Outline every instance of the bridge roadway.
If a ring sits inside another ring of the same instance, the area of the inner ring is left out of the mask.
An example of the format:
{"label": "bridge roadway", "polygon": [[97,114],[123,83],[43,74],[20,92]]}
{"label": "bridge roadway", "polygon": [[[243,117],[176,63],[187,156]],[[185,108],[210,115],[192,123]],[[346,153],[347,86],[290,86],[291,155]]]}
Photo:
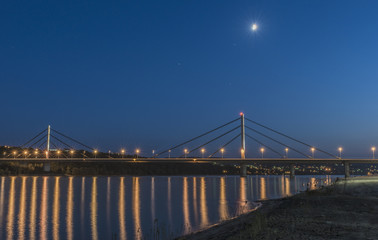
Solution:
{"label": "bridge roadway", "polygon": [[150,162],[159,163],[222,163],[241,164],[262,163],[278,163],[301,164],[338,163],[342,164],[346,162],[349,163],[378,163],[378,159],[346,158],[330,159],[332,158],[316,158],[312,159],[308,158],[247,158],[243,159],[239,158],[202,158],[189,157],[185,158],[47,158],[0,158],[0,162],[22,162],[35,163],[58,162],[63,162],[67,163],[72,162],[104,162],[102,163],[111,162],[131,162],[146,163]]}
{"label": "bridge roadway", "polygon": [[0,162],[9,162],[32,163],[43,163],[45,171],[50,172],[50,163],[56,162],[67,163],[81,163],[85,162],[108,163],[149,163],[227,163],[240,165],[241,170],[240,175],[244,178],[247,174],[246,165],[256,163],[285,163],[290,165],[290,175],[291,177],[295,175],[295,164],[343,164],[345,171],[345,178],[350,177],[350,164],[363,163],[374,164],[378,163],[378,159],[365,159],[359,158],[353,159],[347,158],[349,159],[340,158],[336,159],[324,158],[273,158],[247,158],[243,159],[239,158],[198,158],[189,157],[185,158],[47,158],[0,158]]}

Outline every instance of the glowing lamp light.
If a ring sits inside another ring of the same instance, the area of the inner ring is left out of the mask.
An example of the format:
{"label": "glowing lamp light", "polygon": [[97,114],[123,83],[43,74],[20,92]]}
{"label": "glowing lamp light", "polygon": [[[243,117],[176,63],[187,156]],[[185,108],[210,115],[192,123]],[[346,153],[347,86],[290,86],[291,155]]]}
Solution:
{"label": "glowing lamp light", "polygon": [[256,31],[258,29],[258,25],[255,23],[254,22],[251,26],[251,30],[254,31]]}

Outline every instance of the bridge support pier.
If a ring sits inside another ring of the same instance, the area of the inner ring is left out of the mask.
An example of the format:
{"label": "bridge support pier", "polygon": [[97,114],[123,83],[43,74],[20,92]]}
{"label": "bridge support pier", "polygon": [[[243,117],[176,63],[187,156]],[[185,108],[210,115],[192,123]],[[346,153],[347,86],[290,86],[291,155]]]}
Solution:
{"label": "bridge support pier", "polygon": [[345,174],[345,178],[349,178],[350,176],[350,163],[348,162],[344,162]]}
{"label": "bridge support pier", "polygon": [[51,169],[50,164],[51,163],[43,163],[43,168],[44,172],[50,172]]}
{"label": "bridge support pier", "polygon": [[241,164],[240,167],[240,177],[246,177],[247,175],[247,166],[245,164]]}
{"label": "bridge support pier", "polygon": [[294,178],[295,174],[295,165],[294,164],[290,164],[290,178]]}

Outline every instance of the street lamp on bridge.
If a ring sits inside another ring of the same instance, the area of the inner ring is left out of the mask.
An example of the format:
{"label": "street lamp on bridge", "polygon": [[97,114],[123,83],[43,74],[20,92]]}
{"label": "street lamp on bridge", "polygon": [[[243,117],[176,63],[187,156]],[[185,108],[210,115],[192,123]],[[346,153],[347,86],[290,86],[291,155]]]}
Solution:
{"label": "street lamp on bridge", "polygon": [[26,158],[28,153],[29,152],[25,151],[24,152],[25,160]]}
{"label": "street lamp on bridge", "polygon": [[74,151],[75,150],[70,150],[71,159],[72,157],[73,159]]}
{"label": "street lamp on bridge", "polygon": [[187,157],[188,149],[184,149],[184,151],[185,159]]}
{"label": "street lamp on bridge", "polygon": [[171,156],[171,150],[168,150],[168,158],[172,157]]}
{"label": "street lamp on bridge", "polygon": [[341,154],[343,150],[343,148],[341,147],[338,148],[339,153],[339,157],[341,160]]}
{"label": "street lamp on bridge", "polygon": [[94,153],[95,158],[96,158],[98,150],[96,149],[95,148]]}
{"label": "street lamp on bridge", "polygon": [[373,153],[373,159],[375,159],[375,153],[376,147],[374,145],[371,149]]}
{"label": "street lamp on bridge", "polygon": [[140,152],[140,149],[136,149],[136,157],[138,160],[138,156]]}
{"label": "street lamp on bridge", "polygon": [[313,146],[311,149],[312,154],[312,158],[314,158],[314,156],[315,148]]}
{"label": "street lamp on bridge", "polygon": [[223,148],[221,148],[220,152],[221,150],[221,154],[223,160],[223,158],[225,149]]}
{"label": "street lamp on bridge", "polygon": [[121,149],[121,154],[123,159],[124,158],[125,150],[126,149]]}
{"label": "street lamp on bridge", "polygon": [[57,156],[59,159],[59,156],[61,152],[59,149],[57,152]]}
{"label": "street lamp on bridge", "polygon": [[14,157],[15,160],[17,153],[15,150],[13,153]]}
{"label": "street lamp on bridge", "polygon": [[286,158],[288,158],[288,154],[289,148],[285,148],[286,156]]}
{"label": "street lamp on bridge", "polygon": [[204,157],[205,149],[203,148],[201,149],[202,157],[203,159]]}
{"label": "street lamp on bridge", "polygon": [[261,155],[262,159],[264,157],[264,153],[265,149],[264,148],[260,148]]}

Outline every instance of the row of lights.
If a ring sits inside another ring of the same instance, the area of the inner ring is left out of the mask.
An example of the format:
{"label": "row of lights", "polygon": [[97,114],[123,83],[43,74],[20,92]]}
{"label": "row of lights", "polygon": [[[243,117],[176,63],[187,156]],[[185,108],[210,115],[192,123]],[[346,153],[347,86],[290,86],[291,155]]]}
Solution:
{"label": "row of lights", "polygon": [[[36,158],[39,154],[39,150],[37,148],[34,152],[34,153],[36,156]],[[29,154],[29,152],[28,151],[24,151],[23,153],[25,157],[26,158]],[[59,156],[62,152],[61,150],[57,150],[56,152],[58,156],[59,158]],[[71,158],[75,152],[74,150],[71,150],[69,151],[71,155]],[[15,158],[18,152],[17,151],[13,151],[14,158]],[[98,152],[99,151],[95,150],[93,152],[96,158],[96,155]],[[45,153],[47,157],[49,153],[49,151],[46,151],[43,153]]]}
{"label": "row of lights", "polygon": [[[262,147],[261,149],[260,147],[261,157],[263,158],[265,150],[266,149]],[[312,158],[314,158],[314,154],[316,149],[313,146],[310,150],[312,154]],[[338,148],[339,154],[339,158],[341,158],[341,155],[343,150],[342,146]],[[371,149],[373,153],[373,159],[375,159],[375,153],[376,147],[373,146]],[[202,158],[204,158],[204,153],[206,152],[205,147],[201,149]],[[121,149],[122,158],[124,158],[126,151],[125,149]],[[136,149],[135,152],[137,159],[140,153],[140,149]],[[185,158],[186,158],[188,153],[189,153],[189,150],[185,148],[184,151]],[[225,150],[226,149],[222,148],[220,150],[222,157],[223,158]],[[289,148],[285,148],[286,158],[288,158],[288,156]],[[96,157],[98,152],[99,151],[95,149],[93,152],[96,159]],[[28,151],[24,151],[24,155],[26,159],[29,153]],[[57,149],[57,152],[58,158],[61,153],[61,151]],[[39,153],[38,149],[34,152],[36,157]],[[75,152],[74,150],[70,150],[71,157]],[[13,152],[15,158],[17,154],[17,150]],[[171,150],[168,150],[169,155],[169,159],[170,157]],[[48,156],[48,151],[45,151],[46,156]],[[155,154],[155,150],[153,150],[152,153]],[[111,152],[112,151],[109,151],[109,156]],[[240,150],[243,151],[243,150],[244,149]]]}
{"label": "row of lights", "polygon": [[[136,157],[137,159],[140,153],[140,149],[136,149],[135,151]],[[125,149],[121,149],[121,154],[123,159],[124,157],[124,156],[126,152],[126,150]],[[111,152],[109,149],[109,156]],[[154,149],[153,152],[152,150],[153,154],[155,153]]]}
{"label": "row of lights", "polygon": [[[339,158],[341,158],[343,149],[344,148],[340,147],[338,148],[339,154]],[[376,147],[373,146],[371,149],[373,153],[373,159],[375,159],[375,153]],[[314,154],[316,149],[313,147],[311,148],[310,149],[312,154],[312,158],[314,158]],[[265,151],[265,149],[264,148],[260,148],[260,151],[263,159],[263,155]],[[286,158],[288,158],[288,154],[289,148],[285,148],[286,156]]]}
{"label": "row of lights", "polygon": [[[314,158],[314,153],[315,155],[316,148],[312,147],[311,146],[310,150],[312,154],[312,158]],[[343,148],[341,147],[338,148],[339,154],[339,158],[343,157],[342,156],[342,154]],[[260,147],[261,157],[263,158],[265,150],[266,149],[262,147],[261,149]],[[376,147],[373,146],[371,149],[373,153],[373,159],[375,159],[375,153]],[[285,148],[286,158],[288,158],[288,156],[289,148]],[[187,155],[189,153],[188,149],[184,149],[185,159]],[[222,155],[222,159],[225,151],[224,148],[221,148],[220,151]],[[202,157],[202,158],[204,157],[205,149],[203,148],[201,149]],[[241,149],[241,151],[244,151],[244,149]],[[169,152],[170,154],[170,149]]]}

